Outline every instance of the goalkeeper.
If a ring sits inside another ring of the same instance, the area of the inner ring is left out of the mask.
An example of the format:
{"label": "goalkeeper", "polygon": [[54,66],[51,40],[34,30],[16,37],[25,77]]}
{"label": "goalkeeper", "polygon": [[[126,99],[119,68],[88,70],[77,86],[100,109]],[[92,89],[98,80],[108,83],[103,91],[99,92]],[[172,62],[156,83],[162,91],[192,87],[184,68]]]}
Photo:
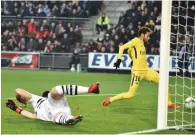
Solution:
{"label": "goalkeeper", "polygon": [[82,121],[83,117],[82,115],[76,116],[72,116],[70,107],[69,106],[67,100],[64,95],[75,95],[85,93],[92,93],[99,94],[100,89],[99,88],[99,83],[95,83],[89,87],[85,87],[76,85],[61,85],[54,87],[51,91],[47,91],[43,92],[42,97],[29,93],[29,92],[19,88],[16,89],[16,99],[20,102],[24,104],[26,104],[27,100],[30,101],[34,109],[35,113],[27,112],[29,111],[24,110],[16,105],[13,100],[8,99],[6,103],[6,106],[12,110],[24,116],[25,117],[32,119],[38,119],[46,121],[51,121],[58,124],[70,125],[74,125],[78,122]]}
{"label": "goalkeeper", "polygon": [[[128,49],[128,53],[131,58],[133,62],[133,64],[131,74],[132,78],[131,79],[130,87],[128,92],[125,92],[117,95],[113,97],[109,97],[104,101],[103,102],[103,106],[106,106],[110,104],[115,101],[122,99],[126,99],[134,97],[136,93],[136,91],[142,79],[143,79],[157,83],[159,82],[159,76],[158,72],[155,71],[148,67],[147,62],[146,54],[146,50],[144,45],[150,38],[151,32],[152,32],[149,28],[145,27],[141,27],[138,32],[139,37],[136,37],[131,41],[127,43],[120,47],[118,56],[118,60],[114,63],[114,67],[119,68],[124,50],[127,49]],[[170,95],[168,97],[168,107],[171,108],[180,108],[180,106],[178,106],[172,103]]]}

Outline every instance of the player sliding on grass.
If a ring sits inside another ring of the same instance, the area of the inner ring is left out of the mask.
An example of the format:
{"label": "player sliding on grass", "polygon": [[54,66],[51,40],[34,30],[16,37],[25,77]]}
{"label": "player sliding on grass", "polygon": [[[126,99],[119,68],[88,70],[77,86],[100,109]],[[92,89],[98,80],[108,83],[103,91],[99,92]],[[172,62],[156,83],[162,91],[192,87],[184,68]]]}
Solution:
{"label": "player sliding on grass", "polygon": [[[127,49],[128,49],[128,53],[131,58],[133,62],[132,70],[131,73],[132,77],[130,87],[128,92],[126,92],[122,93],[110,98],[110,97],[106,99],[103,103],[103,106],[106,106],[117,100],[119,100],[125,98],[130,98],[134,97],[137,89],[142,79],[149,81],[156,82],[154,83],[159,83],[159,76],[158,72],[155,71],[148,67],[146,54],[146,50],[144,44],[146,42],[150,39],[151,32],[152,32],[149,28],[145,27],[141,27],[138,33],[139,37],[136,37],[131,41],[121,46],[119,50],[118,59],[114,64],[114,67],[119,68],[124,50]],[[171,108],[180,108],[180,106],[178,106],[172,103],[170,95],[168,97],[168,107]]]}
{"label": "player sliding on grass", "polygon": [[27,100],[30,101],[34,109],[35,113],[27,112],[29,111],[24,110],[16,105],[13,100],[8,99],[6,103],[6,106],[12,110],[17,112],[17,113],[22,115],[25,117],[32,119],[38,119],[46,121],[51,121],[58,124],[64,124],[73,125],[79,122],[83,119],[83,116],[79,115],[80,116],[72,116],[71,111],[71,110],[66,99],[64,95],[75,95],[85,93],[90,93],[99,94],[100,90],[99,87],[99,83],[95,83],[89,87],[85,87],[76,85],[60,85],[55,87],[50,90],[52,91],[47,91],[43,92],[42,97],[30,93],[22,89],[18,88],[14,91],[16,91],[16,99],[20,102],[24,104],[26,104]]}

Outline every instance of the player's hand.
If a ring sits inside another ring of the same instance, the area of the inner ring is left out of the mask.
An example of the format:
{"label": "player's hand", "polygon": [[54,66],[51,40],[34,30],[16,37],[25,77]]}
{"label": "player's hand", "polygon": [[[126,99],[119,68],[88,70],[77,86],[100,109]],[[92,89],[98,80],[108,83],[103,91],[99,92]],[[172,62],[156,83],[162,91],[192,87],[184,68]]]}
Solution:
{"label": "player's hand", "polygon": [[119,59],[114,63],[114,67],[116,67],[116,69],[120,67],[121,59]]}
{"label": "player's hand", "polygon": [[6,107],[10,108],[11,110],[15,111],[20,114],[22,111],[22,109],[17,106],[13,100],[8,99],[6,103]]}
{"label": "player's hand", "polygon": [[130,64],[132,68],[133,65],[133,61],[132,60]]}
{"label": "player's hand", "polygon": [[26,105],[27,103],[26,104],[26,99],[19,95],[16,95],[16,99],[21,103],[22,103]]}
{"label": "player's hand", "polygon": [[16,110],[18,107],[14,102],[13,100],[8,99],[6,103],[6,107],[10,108],[11,110],[16,111]]}

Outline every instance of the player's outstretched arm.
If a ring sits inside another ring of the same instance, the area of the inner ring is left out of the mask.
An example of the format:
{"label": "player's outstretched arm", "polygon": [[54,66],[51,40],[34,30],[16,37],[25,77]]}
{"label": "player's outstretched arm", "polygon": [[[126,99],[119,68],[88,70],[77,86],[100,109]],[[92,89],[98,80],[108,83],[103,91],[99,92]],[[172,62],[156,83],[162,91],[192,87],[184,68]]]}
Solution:
{"label": "player's outstretched arm", "polygon": [[21,115],[22,115],[27,118],[32,119],[37,119],[36,114],[29,112],[25,110],[24,109],[21,113]]}
{"label": "player's outstretched arm", "polygon": [[8,99],[6,103],[6,107],[7,107],[12,110],[19,114],[23,115],[24,117],[32,119],[36,119],[36,115],[27,111],[26,111],[21,108],[17,106],[13,100]]}
{"label": "player's outstretched arm", "polygon": [[116,69],[120,67],[120,65],[122,58],[123,53],[125,49],[129,49],[133,47],[134,47],[134,46],[133,42],[127,42],[127,43],[121,46],[120,46],[119,50],[118,57],[117,61],[114,63],[114,67],[116,67]]}

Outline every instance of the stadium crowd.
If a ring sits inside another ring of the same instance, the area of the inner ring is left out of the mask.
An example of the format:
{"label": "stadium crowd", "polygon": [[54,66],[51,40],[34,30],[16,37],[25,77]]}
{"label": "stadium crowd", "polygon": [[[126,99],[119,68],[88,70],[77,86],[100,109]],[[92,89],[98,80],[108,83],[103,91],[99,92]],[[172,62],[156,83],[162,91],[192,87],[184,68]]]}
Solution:
{"label": "stadium crowd", "polygon": [[[124,14],[122,11],[118,21],[118,25],[115,26],[106,31],[104,37],[100,38],[96,41],[89,41],[88,46],[89,51],[94,52],[92,51],[99,52],[118,52],[118,46],[122,45],[130,40],[136,36],[139,28],[143,26],[146,26],[151,28],[153,32],[149,41],[146,46],[147,52],[149,54],[159,54],[160,50],[160,42],[161,20],[161,1],[128,1],[129,8]],[[174,0],[173,5],[172,19],[171,49],[171,55],[175,54],[176,50],[178,51],[185,42],[190,45],[193,51],[195,52],[193,44],[193,40],[195,40],[194,31],[195,31],[194,22],[195,15],[194,13],[195,7],[194,3],[190,2],[188,4],[184,1],[179,2]],[[186,12],[188,14],[186,17]],[[187,36],[185,37],[186,32]],[[187,9],[188,6],[188,11]]]}
{"label": "stadium crowd", "polygon": [[[34,17],[70,17],[74,18],[78,17],[82,18],[86,18],[93,15],[97,15],[102,5],[102,1],[98,1],[94,2],[90,1],[79,1],[73,0],[75,1],[2,1],[1,15],[6,16],[15,16],[21,19],[11,20],[2,20],[1,27],[2,31],[1,32],[2,37],[1,44],[3,51],[27,51],[56,52],[73,52],[74,48],[79,48],[82,52],[86,53],[86,46],[81,46],[82,40],[82,32],[79,24],[71,24],[71,22],[59,21],[53,21],[46,19],[45,20],[37,19],[35,21]],[[32,16],[32,19],[24,19],[23,16]]]}
{"label": "stadium crowd", "polygon": [[89,1],[85,0],[83,1],[73,0],[71,1],[2,1],[1,4],[1,15],[3,15],[12,16],[12,15],[20,17],[26,16],[30,16],[49,17],[88,17],[92,15],[97,15],[99,10],[100,10],[102,5],[102,1]]}
{"label": "stadium crowd", "polygon": [[[29,51],[58,52],[72,52],[76,47],[81,53],[98,52],[114,53],[118,52],[119,46],[129,41],[134,37],[137,36],[138,29],[143,26],[148,26],[154,31],[149,42],[146,47],[148,54],[159,54],[160,50],[160,41],[161,19],[161,1],[128,1],[129,9],[125,13],[121,12],[117,26],[109,25],[109,29],[105,31],[105,35],[103,37],[99,37],[96,41],[90,40],[87,46],[82,46],[82,33],[79,25],[74,26],[70,23],[64,23],[63,21],[53,22],[49,22],[46,20],[33,20],[35,19],[16,21],[8,21],[2,20],[1,26],[2,30],[2,50]],[[43,2],[35,1],[31,2],[27,1],[23,2],[13,1],[3,1],[1,11],[2,15],[14,15],[19,17],[28,16],[38,16],[81,17],[88,17],[92,15],[97,15],[102,6],[102,2],[86,1],[61,1],[57,2],[51,1],[41,1]],[[195,49],[193,45],[193,40],[195,40],[194,31],[194,15],[195,5],[190,2],[188,4],[184,1],[179,2],[174,0],[172,9],[171,50],[171,54],[180,49],[181,46],[186,43],[191,47],[191,51]]]}
{"label": "stadium crowd", "polygon": [[31,52],[31,51],[52,52],[72,52],[72,50],[76,47],[80,46],[82,39],[82,33],[80,28],[77,24],[74,28],[71,23],[65,24],[62,23],[62,21],[48,23],[48,21],[46,20],[40,21],[36,21],[32,18],[29,22],[25,20],[21,21],[2,21],[1,25],[2,31],[1,45],[3,51],[7,50],[8,51],[27,51]]}

